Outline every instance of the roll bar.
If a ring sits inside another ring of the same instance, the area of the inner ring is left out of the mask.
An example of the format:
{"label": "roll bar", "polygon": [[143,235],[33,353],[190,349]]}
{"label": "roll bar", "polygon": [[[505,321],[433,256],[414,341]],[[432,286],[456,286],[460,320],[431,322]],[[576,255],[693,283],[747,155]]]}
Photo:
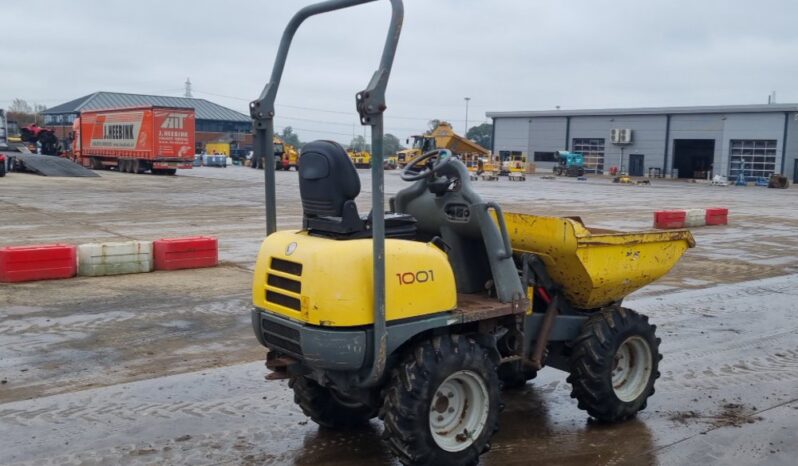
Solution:
{"label": "roll bar", "polygon": [[[392,7],[392,16],[379,67],[374,73],[366,88],[356,94],[356,106],[362,126],[371,126],[372,146],[372,205],[374,330],[372,364],[369,373],[358,382],[363,386],[375,385],[382,376],[385,368],[387,346],[385,312],[385,252],[383,142],[383,113],[386,108],[385,93],[401,31],[404,13],[402,0],[389,0]],[[293,16],[284,30],[274,63],[271,76],[258,98],[250,103],[250,114],[253,121],[254,142],[255,146],[254,158],[263,157],[264,169],[266,224],[267,236],[276,231],[276,205],[274,148],[273,144],[274,128],[274,104],[292,39],[298,28],[307,17],[371,2],[377,0],[328,0],[304,7]]]}

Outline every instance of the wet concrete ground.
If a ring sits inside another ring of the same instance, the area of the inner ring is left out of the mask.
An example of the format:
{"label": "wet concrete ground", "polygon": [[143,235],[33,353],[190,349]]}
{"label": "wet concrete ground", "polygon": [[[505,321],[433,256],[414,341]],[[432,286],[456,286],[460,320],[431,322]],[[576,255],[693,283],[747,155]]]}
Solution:
{"label": "wet concrete ground", "polygon": [[[248,312],[250,273],[263,231],[261,172],[238,167],[224,169],[202,168],[172,178],[103,172],[101,179],[61,179],[11,173],[0,186],[0,245],[61,241],[74,243],[202,234],[219,236],[223,266],[213,269],[32,283],[0,286],[0,464],[391,464],[379,438],[381,424],[353,433],[322,431],[299,412],[285,382],[263,382],[263,352],[250,332]],[[694,229],[698,244],[668,276],[632,296],[625,304],[652,317],[662,341],[661,378],[647,410],[632,422],[613,426],[595,425],[574,405],[564,373],[548,368],[522,390],[505,393],[506,408],[491,452],[482,458],[489,464],[630,464],[792,464],[798,449],[798,319],[795,303],[798,295],[798,189],[718,188],[664,180],[649,187],[617,186],[604,179],[547,181],[533,178],[524,183],[477,182],[483,196],[501,202],[505,210],[554,215],[581,215],[588,225],[629,229],[647,228],[656,209],[729,206],[731,226]],[[296,227],[300,217],[296,174],[279,172],[280,227]],[[396,172],[386,174],[386,191],[391,194],[403,186]],[[359,200],[361,210],[368,209],[368,172],[361,172],[364,193]]]}

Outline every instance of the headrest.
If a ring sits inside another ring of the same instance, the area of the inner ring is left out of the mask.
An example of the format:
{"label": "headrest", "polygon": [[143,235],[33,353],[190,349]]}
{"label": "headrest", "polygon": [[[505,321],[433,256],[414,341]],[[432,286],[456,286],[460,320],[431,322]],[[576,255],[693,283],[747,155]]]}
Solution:
{"label": "headrest", "polygon": [[309,143],[302,148],[299,162],[300,192],[306,216],[341,216],[344,202],[355,199],[360,192],[360,180],[354,165],[341,145],[333,141],[320,140]]}

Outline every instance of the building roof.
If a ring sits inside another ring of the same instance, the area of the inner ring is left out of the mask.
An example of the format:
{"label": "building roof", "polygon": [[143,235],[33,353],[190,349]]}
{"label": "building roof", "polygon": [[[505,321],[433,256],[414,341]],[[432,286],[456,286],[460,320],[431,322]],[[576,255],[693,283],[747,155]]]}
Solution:
{"label": "building roof", "polygon": [[114,108],[140,106],[154,106],[194,108],[197,120],[207,120],[249,122],[251,117],[236,111],[203,99],[180,97],[119,93],[99,91],[45,110],[43,114],[62,114],[77,113],[84,110],[109,109]]}
{"label": "building roof", "polygon": [[654,107],[632,108],[598,109],[559,110],[527,111],[486,112],[486,116],[492,118],[513,118],[572,116],[606,116],[684,114],[711,114],[734,113],[751,113],[792,112],[798,111],[798,103],[790,104],[769,104],[737,105],[678,107]]}

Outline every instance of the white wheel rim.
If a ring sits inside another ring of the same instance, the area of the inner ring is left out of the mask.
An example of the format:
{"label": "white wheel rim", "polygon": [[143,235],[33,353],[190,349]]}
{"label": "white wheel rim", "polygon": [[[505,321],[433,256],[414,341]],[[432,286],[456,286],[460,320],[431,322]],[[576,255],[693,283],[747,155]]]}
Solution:
{"label": "white wheel rim", "polygon": [[646,389],[652,372],[653,360],[651,350],[647,342],[641,336],[633,336],[626,339],[619,347],[614,356],[613,368],[611,373],[614,392],[618,399],[624,402],[630,402],[636,400]]}
{"label": "white wheel rim", "polygon": [[488,389],[482,377],[473,371],[464,370],[453,373],[440,385],[433,396],[429,410],[429,425],[433,438],[438,446],[447,452],[458,452],[470,447],[481,435],[486,425],[490,407]]}

